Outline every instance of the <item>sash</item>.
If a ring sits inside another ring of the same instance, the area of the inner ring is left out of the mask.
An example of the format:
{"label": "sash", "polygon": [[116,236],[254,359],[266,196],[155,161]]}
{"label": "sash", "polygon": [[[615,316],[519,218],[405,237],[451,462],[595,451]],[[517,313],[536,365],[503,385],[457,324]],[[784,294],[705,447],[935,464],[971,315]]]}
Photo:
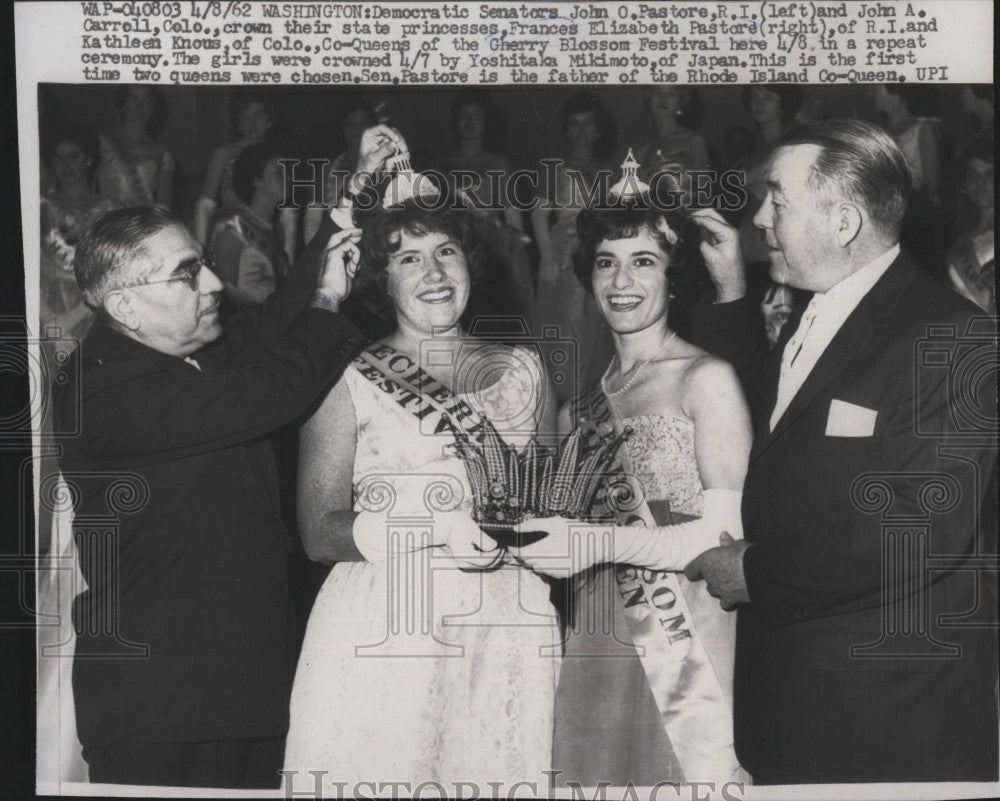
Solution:
{"label": "sash", "polygon": [[132,203],[142,205],[153,205],[155,201],[153,189],[146,177],[142,172],[137,161],[126,157],[124,149],[112,136],[107,136],[104,140],[107,146],[107,151],[111,161],[127,185],[128,196],[127,200]]}
{"label": "sash", "polygon": [[[731,694],[735,615],[724,615],[702,582],[688,582],[681,573],[644,569],[620,564],[614,572],[632,642],[636,647],[665,731],[684,773],[685,781],[728,781],[739,768],[733,745],[733,724]],[[612,473],[619,476],[598,500],[612,513],[621,525],[656,525],[671,522],[657,519],[632,473],[626,449],[622,448]],[[616,423],[600,385],[595,384],[574,402],[573,414],[589,447],[614,433]]]}
{"label": "sash", "polygon": [[357,355],[352,362],[358,372],[417,419],[420,423],[422,433],[430,434],[453,433],[457,429],[463,431],[474,441],[481,444],[484,436],[484,418],[464,400],[456,396],[452,390],[428,374],[410,357],[397,351],[387,344],[373,344]]}

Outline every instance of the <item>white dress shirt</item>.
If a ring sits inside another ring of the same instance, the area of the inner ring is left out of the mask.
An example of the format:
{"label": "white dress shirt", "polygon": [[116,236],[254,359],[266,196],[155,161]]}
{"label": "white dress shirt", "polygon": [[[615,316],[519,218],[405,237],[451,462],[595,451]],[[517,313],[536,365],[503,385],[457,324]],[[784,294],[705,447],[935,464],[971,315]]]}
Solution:
{"label": "white dress shirt", "polygon": [[783,351],[776,403],[770,419],[770,430],[772,431],[845,321],[882,276],[899,254],[900,248],[898,244],[864,267],[845,278],[824,293],[816,293],[805,310],[797,330],[787,343]]}

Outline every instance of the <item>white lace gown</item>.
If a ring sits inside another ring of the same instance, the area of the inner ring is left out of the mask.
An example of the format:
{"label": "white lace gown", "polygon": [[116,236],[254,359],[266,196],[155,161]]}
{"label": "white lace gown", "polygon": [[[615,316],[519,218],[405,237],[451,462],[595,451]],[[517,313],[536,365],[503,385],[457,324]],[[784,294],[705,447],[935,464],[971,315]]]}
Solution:
{"label": "white lace gown", "polygon": [[[325,782],[346,782],[345,797],[359,781],[439,782],[450,795],[456,782],[474,782],[487,793],[487,783],[544,782],[543,771],[550,769],[554,697],[559,655],[557,616],[549,601],[549,587],[534,573],[508,565],[494,572],[463,572],[436,550],[423,551],[431,579],[420,580],[420,557],[408,562],[410,573],[396,571],[399,561],[337,563],[318,595],[310,618],[294,685],[284,768],[301,773],[293,786],[299,786],[308,771],[326,771]],[[351,367],[344,374],[357,415],[357,446],[354,470],[355,495],[369,482],[385,479],[397,494],[392,516],[426,515],[425,489],[432,484],[450,481],[469,497],[464,467],[457,457],[442,454],[452,436],[428,434],[414,416]],[[502,406],[502,391],[492,399]]]}

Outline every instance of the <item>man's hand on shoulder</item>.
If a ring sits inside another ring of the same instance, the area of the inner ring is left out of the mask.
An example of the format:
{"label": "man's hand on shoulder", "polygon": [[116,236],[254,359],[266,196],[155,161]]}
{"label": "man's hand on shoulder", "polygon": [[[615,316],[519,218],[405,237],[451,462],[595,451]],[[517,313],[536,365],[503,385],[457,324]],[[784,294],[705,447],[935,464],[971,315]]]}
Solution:
{"label": "man's hand on shoulder", "polygon": [[323,256],[323,261],[316,288],[310,306],[337,311],[340,304],[349,294],[360,263],[360,251],[358,246],[361,236],[360,229],[350,228],[338,232],[332,236]]}

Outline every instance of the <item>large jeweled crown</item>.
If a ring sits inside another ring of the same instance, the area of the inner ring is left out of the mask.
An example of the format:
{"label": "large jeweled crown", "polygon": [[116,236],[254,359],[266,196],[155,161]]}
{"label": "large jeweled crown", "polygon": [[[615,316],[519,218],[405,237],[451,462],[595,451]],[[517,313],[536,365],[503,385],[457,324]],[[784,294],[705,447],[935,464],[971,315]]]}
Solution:
{"label": "large jeweled crown", "polygon": [[463,431],[454,430],[458,454],[465,465],[473,495],[475,519],[487,533],[507,531],[516,524],[535,518],[558,516],[570,519],[587,519],[602,481],[612,468],[618,449],[632,431],[627,427],[619,436],[605,438],[596,446],[586,451],[581,448],[582,430],[576,429],[565,439],[558,454],[538,446],[533,438],[520,452],[512,445],[507,445],[489,422],[485,420],[482,447],[478,446]]}

